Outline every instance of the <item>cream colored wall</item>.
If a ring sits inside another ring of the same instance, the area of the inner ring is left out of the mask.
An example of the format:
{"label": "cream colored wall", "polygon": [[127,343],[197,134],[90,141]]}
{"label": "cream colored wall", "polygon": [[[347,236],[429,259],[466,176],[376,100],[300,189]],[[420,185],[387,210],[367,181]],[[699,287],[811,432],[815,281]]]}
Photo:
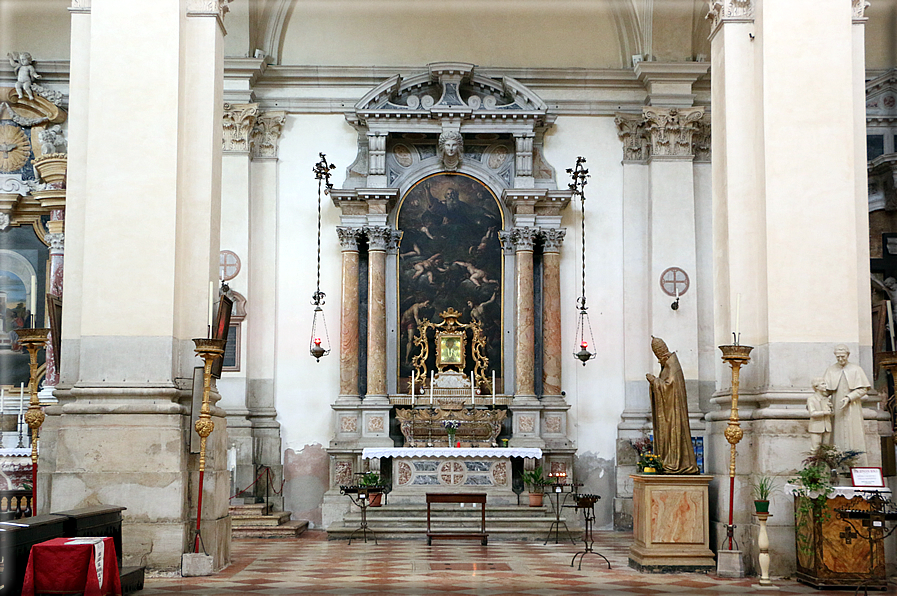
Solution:
{"label": "cream colored wall", "polygon": [[866,39],[866,70],[890,69],[897,65],[897,0],[874,0],[865,12],[867,18],[865,35]]}
{"label": "cream colored wall", "polygon": [[68,60],[70,53],[70,18],[67,7],[71,6],[71,0],[0,0],[0,52],[5,63],[7,52],[29,51],[36,60]]}

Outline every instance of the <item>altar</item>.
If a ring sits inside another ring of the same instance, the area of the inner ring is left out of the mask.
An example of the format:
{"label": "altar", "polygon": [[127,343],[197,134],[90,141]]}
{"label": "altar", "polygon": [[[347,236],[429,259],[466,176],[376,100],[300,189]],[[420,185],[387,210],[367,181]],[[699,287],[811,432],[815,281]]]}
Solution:
{"label": "altar", "polygon": [[517,496],[512,489],[512,458],[524,458],[541,459],[543,450],[536,448],[457,448],[428,447],[414,448],[403,447],[399,448],[364,448],[362,459],[378,459],[391,458],[392,490],[389,495],[389,501],[396,504],[421,503],[427,493],[468,491],[488,493],[490,504],[508,505],[517,503]]}

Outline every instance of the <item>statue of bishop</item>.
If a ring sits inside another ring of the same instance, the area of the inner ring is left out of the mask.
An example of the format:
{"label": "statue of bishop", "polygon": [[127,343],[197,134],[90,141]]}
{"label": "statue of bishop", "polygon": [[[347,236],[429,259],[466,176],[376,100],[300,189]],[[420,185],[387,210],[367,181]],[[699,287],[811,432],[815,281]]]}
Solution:
{"label": "statue of bishop", "polygon": [[650,390],[654,439],[654,453],[662,459],[664,472],[668,474],[695,474],[699,473],[690,431],[685,380],[677,355],[670,352],[664,340],[652,336],[652,349],[661,366],[661,371],[658,377],[648,373],[646,377],[650,384]]}

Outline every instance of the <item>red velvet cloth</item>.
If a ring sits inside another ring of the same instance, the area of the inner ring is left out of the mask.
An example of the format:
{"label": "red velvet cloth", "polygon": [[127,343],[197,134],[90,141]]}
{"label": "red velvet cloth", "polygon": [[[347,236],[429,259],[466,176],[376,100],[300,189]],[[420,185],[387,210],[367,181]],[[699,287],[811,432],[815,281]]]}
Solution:
{"label": "red velvet cloth", "polygon": [[37,594],[78,594],[82,593],[86,596],[122,596],[121,587],[114,542],[110,536],[103,539],[104,546],[103,561],[103,584],[100,588],[95,561],[93,544],[67,544],[74,538],[57,538],[34,545],[31,549],[28,560],[22,592],[22,596],[33,596]]}

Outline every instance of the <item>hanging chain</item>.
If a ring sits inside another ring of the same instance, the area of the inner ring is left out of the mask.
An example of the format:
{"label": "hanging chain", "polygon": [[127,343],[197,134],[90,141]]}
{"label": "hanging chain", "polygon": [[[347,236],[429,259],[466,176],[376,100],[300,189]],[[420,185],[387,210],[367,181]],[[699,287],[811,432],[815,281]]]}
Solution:
{"label": "hanging chain", "polygon": [[322,180],[324,185],[324,194],[328,194],[334,185],[330,181],[331,172],[336,166],[327,162],[326,157],[324,153],[319,153],[321,160],[315,164],[313,171],[318,182],[317,240],[317,280],[316,291],[313,295],[312,304],[319,306],[324,304],[325,295],[320,289],[321,267],[321,200]]}
{"label": "hanging chain", "polygon": [[578,298],[577,302],[581,310],[586,310],[586,243],[584,206],[585,200],[584,187],[588,184],[589,170],[584,167],[586,159],[582,157],[577,157],[575,168],[567,168],[567,173],[571,174],[573,181],[568,185],[569,189],[573,191],[573,196],[579,196],[581,200],[581,210],[582,214],[581,221],[582,257],[582,296]]}

